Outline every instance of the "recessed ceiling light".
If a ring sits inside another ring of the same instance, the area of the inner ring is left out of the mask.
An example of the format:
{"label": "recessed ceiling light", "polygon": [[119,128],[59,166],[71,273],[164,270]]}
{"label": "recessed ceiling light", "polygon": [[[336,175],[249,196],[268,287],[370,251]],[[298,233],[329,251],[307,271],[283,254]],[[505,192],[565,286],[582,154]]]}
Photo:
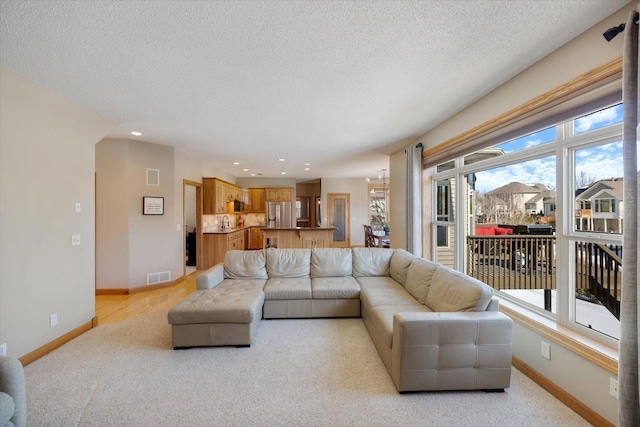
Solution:
{"label": "recessed ceiling light", "polygon": [[131,131],[130,133],[135,136],[142,136],[142,133],[137,131]]}
{"label": "recessed ceiling light", "polygon": [[239,162],[233,162],[233,165],[237,165],[236,166],[240,164]]}
{"label": "recessed ceiling light", "polygon": [[308,163],[303,164],[306,166],[310,166],[312,164]]}
{"label": "recessed ceiling light", "polygon": [[255,173],[251,173],[250,176],[252,176],[252,177],[257,175]]}
{"label": "recessed ceiling light", "polygon": [[281,172],[282,175],[286,175],[288,173],[286,172]]}
{"label": "recessed ceiling light", "polygon": [[283,162],[286,160],[283,158],[279,158],[278,161]]}
{"label": "recessed ceiling light", "polygon": [[304,169],[305,171],[309,171],[311,169],[309,167],[305,167]]}
{"label": "recessed ceiling light", "polygon": [[244,168],[243,171],[246,172],[250,170],[248,168]]}

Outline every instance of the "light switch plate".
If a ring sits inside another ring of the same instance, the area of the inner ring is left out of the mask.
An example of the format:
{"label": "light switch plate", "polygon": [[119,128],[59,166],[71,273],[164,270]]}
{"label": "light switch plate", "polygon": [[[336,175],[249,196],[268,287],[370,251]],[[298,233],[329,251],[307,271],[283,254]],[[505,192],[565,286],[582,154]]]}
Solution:
{"label": "light switch plate", "polygon": [[550,360],[550,344],[546,342],[542,341],[541,342],[541,356],[545,358],[546,359]]}
{"label": "light switch plate", "polygon": [[76,213],[80,213],[81,211],[81,203],[79,202],[75,202],[74,207]]}
{"label": "light switch plate", "polygon": [[71,245],[73,246],[82,244],[81,243],[81,235],[72,235],[71,238]]}

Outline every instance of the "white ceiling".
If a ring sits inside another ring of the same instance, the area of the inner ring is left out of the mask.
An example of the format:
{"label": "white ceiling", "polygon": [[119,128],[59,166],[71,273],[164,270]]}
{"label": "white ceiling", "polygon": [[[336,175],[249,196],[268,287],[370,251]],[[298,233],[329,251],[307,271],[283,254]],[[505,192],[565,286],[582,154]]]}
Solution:
{"label": "white ceiling", "polygon": [[[256,173],[274,177],[295,177],[301,180],[323,177],[375,177],[388,165],[388,155],[443,121],[625,5],[627,0],[494,1],[490,0],[370,1],[15,1],[0,0],[0,64],[11,71],[51,89],[120,124],[108,137],[136,139],[173,146],[216,163],[220,170],[238,177]],[[132,129],[144,133],[140,138],[129,135]],[[303,171],[305,161],[311,170]]]}

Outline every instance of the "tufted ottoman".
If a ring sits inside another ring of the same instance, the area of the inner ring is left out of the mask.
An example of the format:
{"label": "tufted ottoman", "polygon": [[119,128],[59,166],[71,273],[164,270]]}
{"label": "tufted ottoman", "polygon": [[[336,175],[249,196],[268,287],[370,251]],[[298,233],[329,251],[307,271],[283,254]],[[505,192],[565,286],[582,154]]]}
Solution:
{"label": "tufted ottoman", "polygon": [[172,308],[168,314],[168,320],[172,327],[172,344],[174,349],[204,346],[250,346],[253,342],[256,331],[262,316],[262,308],[264,300],[264,280],[249,280],[227,280],[214,288],[196,291]]}

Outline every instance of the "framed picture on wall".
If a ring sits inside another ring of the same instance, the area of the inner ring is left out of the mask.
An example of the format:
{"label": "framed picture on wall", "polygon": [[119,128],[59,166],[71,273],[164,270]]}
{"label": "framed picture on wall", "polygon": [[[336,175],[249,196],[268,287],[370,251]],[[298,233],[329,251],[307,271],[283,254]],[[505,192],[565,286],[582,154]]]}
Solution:
{"label": "framed picture on wall", "polygon": [[143,196],[143,215],[164,215],[164,197],[149,197]]}

